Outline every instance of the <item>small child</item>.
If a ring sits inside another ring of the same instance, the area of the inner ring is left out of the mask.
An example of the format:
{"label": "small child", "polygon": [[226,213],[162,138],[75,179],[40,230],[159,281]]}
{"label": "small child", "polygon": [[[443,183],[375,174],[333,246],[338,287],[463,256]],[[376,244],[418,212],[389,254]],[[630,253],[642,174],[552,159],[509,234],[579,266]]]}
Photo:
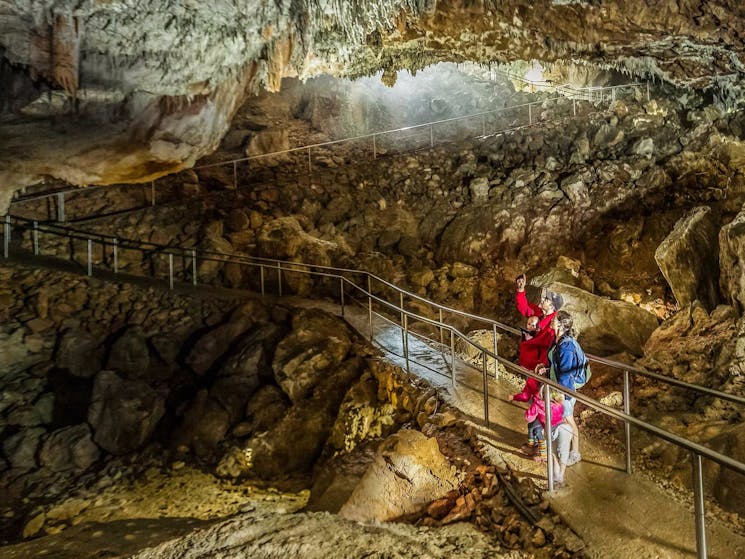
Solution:
{"label": "small child", "polygon": [[[560,484],[564,484],[564,474],[569,453],[569,445],[572,439],[572,428],[566,424],[562,416],[564,411],[561,395],[551,398],[551,433],[556,445],[556,454],[554,458],[554,465],[556,473],[554,481]],[[546,438],[544,432],[546,424],[546,409],[543,399],[536,395],[532,404],[525,413],[525,419],[528,423],[528,432],[532,429],[539,438],[533,454],[533,460],[540,462],[546,462]]]}

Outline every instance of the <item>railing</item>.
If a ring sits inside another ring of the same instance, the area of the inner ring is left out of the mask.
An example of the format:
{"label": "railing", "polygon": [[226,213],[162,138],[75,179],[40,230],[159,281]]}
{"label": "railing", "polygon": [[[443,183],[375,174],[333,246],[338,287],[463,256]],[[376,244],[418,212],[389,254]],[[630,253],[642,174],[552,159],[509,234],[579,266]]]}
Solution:
{"label": "railing", "polygon": [[[256,284],[262,296],[266,294],[267,272],[276,273],[276,294],[281,296],[290,276],[296,274],[319,278],[332,283],[314,287],[314,293],[324,290],[339,301],[342,316],[350,299],[367,308],[371,341],[375,340],[375,316],[401,329],[403,352],[407,370],[410,366],[409,337],[415,336],[446,349],[445,333],[449,333],[449,351],[451,359],[451,383],[457,385],[455,340],[474,348],[482,357],[481,369],[485,424],[489,426],[489,391],[487,363],[491,359],[508,370],[520,376],[535,379],[545,384],[544,401],[551,402],[551,389],[572,397],[596,411],[623,422],[625,427],[626,471],[631,474],[631,427],[635,427],[689,451],[692,459],[697,557],[706,557],[707,553],[704,513],[702,457],[745,475],[745,465],[727,456],[632,416],[630,408],[629,374],[641,375],[739,404],[745,404],[745,398],[703,387],[689,384],[610,360],[589,356],[590,360],[624,371],[623,411],[616,410],[594,399],[571,390],[510,362],[497,354],[497,329],[514,334],[518,331],[499,322],[438,304],[403,289],[366,271],[325,266],[147,243],[87,232],[6,215],[3,227],[3,256],[9,257],[13,229],[30,232],[31,249],[34,255],[42,255],[42,234],[69,240],[72,253],[74,241],[83,241],[86,247],[85,270],[90,277],[94,271],[93,245],[101,245],[101,255],[97,264],[104,264],[115,274],[120,273],[119,258],[121,250],[135,250],[152,259],[165,257],[168,262],[168,286],[173,289],[179,273],[173,265],[178,258],[182,261],[181,278],[195,285],[198,281],[198,261],[225,263],[248,267],[260,273]],[[495,346],[493,350],[481,347],[444,319],[444,313],[492,324]],[[424,303],[436,311],[437,318],[431,318],[406,309],[406,299]],[[432,327],[439,335],[439,340],[411,330],[411,320]],[[547,472],[549,491],[554,489],[552,447],[547,444]],[[548,412],[546,430],[547,440],[552,440],[552,429]],[[151,265],[149,275],[158,280],[158,266]]]}
{"label": "railing", "polygon": [[[344,144],[362,144],[364,152],[376,159],[383,153],[389,154],[396,142],[414,143],[414,147],[407,147],[395,153],[404,153],[418,149],[430,149],[454,139],[463,139],[516,130],[543,122],[539,117],[537,109],[554,102],[561,108],[560,102],[571,98],[571,105],[566,104],[567,116],[577,116],[577,100],[601,103],[630,92],[638,92],[645,86],[647,98],[649,94],[648,84],[632,83],[623,85],[592,88],[577,88],[570,86],[553,87],[557,95],[541,100],[409,126],[307,145],[294,148],[201,165],[191,168],[196,171],[226,166],[231,167],[233,189],[239,189],[239,165],[283,156],[300,155],[307,161],[307,170],[309,178],[313,175],[313,152]],[[50,191],[22,196],[11,202],[17,204],[56,196],[56,220],[63,223],[66,219],[65,194],[82,192],[100,188],[122,187],[131,185],[112,185],[104,187],[92,185],[78,188],[57,188]],[[150,205],[156,205],[156,180],[143,187],[150,189]],[[495,119],[501,115],[508,115],[512,120],[504,125]],[[453,126],[465,127],[465,132]]]}

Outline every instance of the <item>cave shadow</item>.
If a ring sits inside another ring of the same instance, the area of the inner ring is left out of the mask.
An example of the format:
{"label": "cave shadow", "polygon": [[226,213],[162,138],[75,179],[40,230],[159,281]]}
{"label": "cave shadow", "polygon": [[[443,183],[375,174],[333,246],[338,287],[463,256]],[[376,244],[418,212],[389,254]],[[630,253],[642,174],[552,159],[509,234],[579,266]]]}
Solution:
{"label": "cave shadow", "polygon": [[9,545],[0,549],[0,555],[23,557],[47,557],[57,559],[96,559],[110,557],[127,557],[143,549],[157,545],[170,539],[184,536],[194,531],[224,521],[234,515],[206,520],[190,517],[172,517],[124,519],[109,521],[87,521],[75,526],[70,527],[58,534],[45,536]]}

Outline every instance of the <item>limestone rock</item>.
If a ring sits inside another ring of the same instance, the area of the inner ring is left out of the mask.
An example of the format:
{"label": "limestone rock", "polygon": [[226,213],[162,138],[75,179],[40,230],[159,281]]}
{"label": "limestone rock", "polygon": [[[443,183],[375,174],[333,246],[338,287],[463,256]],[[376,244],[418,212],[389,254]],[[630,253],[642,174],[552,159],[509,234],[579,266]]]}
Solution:
{"label": "limestone rock", "polygon": [[[289,149],[289,139],[288,130],[271,130],[267,129],[253,134],[248,141],[245,152],[248,157],[273,153]],[[288,158],[286,154],[281,156],[263,157],[259,159],[260,163],[275,165]]]}
{"label": "limestone rock", "polygon": [[58,367],[68,370],[72,375],[86,378],[91,377],[98,373],[102,367],[103,351],[101,341],[95,338],[90,332],[83,330],[70,330],[64,334],[59,344],[59,348],[56,355],[56,363]]}
{"label": "limestone rock", "polygon": [[23,370],[28,352],[28,348],[23,344],[24,334],[23,330],[19,329],[10,335],[0,334],[0,370],[7,373]]}
{"label": "limestone rock", "polygon": [[586,351],[605,354],[627,351],[635,355],[641,355],[644,344],[658,325],[655,315],[630,303],[612,300],[597,296],[576,287],[557,282],[547,286],[552,290],[562,295],[564,299],[564,309],[572,315],[575,328],[578,332],[581,345]]}
{"label": "limestone rock", "polygon": [[224,438],[230,426],[230,417],[225,408],[216,400],[210,397],[206,390],[200,390],[184,414],[184,419],[176,439],[182,444],[186,444],[190,446],[198,457],[207,460],[213,458],[218,445]]}
{"label": "limestone rock", "polygon": [[269,430],[281,420],[290,406],[284,392],[275,385],[271,384],[259,388],[246,405],[245,416],[250,432],[260,432]]}
{"label": "limestone rock", "polygon": [[672,231],[659,246],[655,252],[655,259],[662,273],[670,286],[679,306],[687,305],[698,299],[710,310],[714,308],[718,301],[718,265],[719,245],[717,220],[710,207],[698,207],[676,223]]}
{"label": "limestone rock", "polygon": [[237,347],[233,353],[228,356],[215,381],[210,388],[210,396],[220,403],[229,414],[230,422],[234,423],[242,418],[247,401],[260,385],[260,367],[268,368],[264,361],[264,349],[262,341],[258,336],[253,336],[249,340],[236,342]]}
{"label": "limestone rock", "polygon": [[276,380],[294,404],[310,395],[315,387],[328,371],[338,366],[346,357],[351,347],[350,332],[343,322],[330,314],[314,309],[309,310],[303,309],[295,312],[292,319],[293,331],[277,345],[272,366]]}
{"label": "limestone rock", "polygon": [[141,327],[130,327],[125,330],[113,343],[110,350],[106,366],[107,369],[114,370],[123,373],[127,376],[144,376],[150,364],[150,359],[147,339]]}
{"label": "limestone rock", "polygon": [[39,453],[39,459],[42,466],[47,467],[56,472],[76,469],[82,471],[88,469],[100,456],[99,450],[92,440],[90,427],[86,424],[80,424],[55,431],[44,441]]}
{"label": "limestone rock", "polygon": [[[232,254],[234,251],[233,247],[228,240],[220,236],[221,237],[205,237],[199,243],[198,248],[202,251],[223,254]],[[197,271],[198,281],[202,283],[213,281],[222,268],[224,264],[219,261],[203,259],[198,259]]]}
{"label": "limestone rock", "polygon": [[219,358],[224,355],[232,343],[254,323],[253,307],[248,306],[235,312],[227,322],[207,332],[197,340],[186,358],[186,363],[199,375],[205,374]]}
{"label": "limestone rock", "polygon": [[293,473],[300,473],[309,471],[315,463],[330,435],[336,413],[351,383],[359,377],[362,371],[363,361],[358,358],[351,358],[332,369],[328,369],[320,379],[308,398],[292,406],[280,420],[267,431],[255,434],[245,445],[246,451],[252,455],[250,474],[266,479],[274,479]]}
{"label": "limestone rock", "polygon": [[43,428],[37,427],[22,430],[6,438],[3,443],[3,453],[10,463],[11,467],[21,470],[29,470],[37,467],[36,456],[41,436],[46,432]]}
{"label": "limestone rock", "polygon": [[471,199],[473,203],[478,203],[489,199],[489,181],[487,177],[477,177],[471,181],[470,185]]}
{"label": "limestone rock", "polygon": [[227,224],[228,227],[231,231],[236,232],[242,231],[248,228],[250,224],[249,218],[245,211],[239,208],[234,208],[230,213],[228,217]]}
{"label": "limestone rock", "polygon": [[342,517],[362,522],[379,521],[390,521],[403,515],[417,511],[427,504],[458,486],[459,482],[449,462],[440,452],[436,440],[414,430],[402,430],[386,439],[381,445],[374,461],[338,514]]}
{"label": "limestone rock", "polygon": [[720,286],[724,295],[730,302],[741,310],[745,308],[745,212],[741,211],[730,223],[721,228],[719,235]]}
{"label": "limestone rock", "polygon": [[146,383],[138,380],[124,380],[111,371],[103,371],[96,376],[91,403],[88,412],[88,420],[94,431],[94,441],[106,451],[116,455],[123,455],[136,449],[146,442],[164,413],[165,409],[164,399]]}

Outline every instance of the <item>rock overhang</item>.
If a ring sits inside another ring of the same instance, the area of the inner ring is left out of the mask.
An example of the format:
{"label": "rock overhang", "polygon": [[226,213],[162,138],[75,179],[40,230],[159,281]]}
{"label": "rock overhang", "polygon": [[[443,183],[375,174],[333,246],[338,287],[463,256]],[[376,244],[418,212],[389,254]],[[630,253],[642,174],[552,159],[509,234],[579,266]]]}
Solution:
{"label": "rock overhang", "polygon": [[[7,87],[1,117],[7,123],[24,125],[5,128],[4,188],[15,189],[53,176],[74,184],[103,184],[144,181],[193,165],[194,160],[215,150],[245,98],[261,90],[278,90],[283,76],[309,77],[321,73],[352,77],[404,68],[414,71],[438,61],[469,61],[486,64],[533,60],[554,65],[556,75],[571,80],[592,79],[592,69],[583,76],[581,68],[610,69],[639,78],[652,78],[683,88],[711,91],[716,99],[731,106],[742,102],[741,88],[745,74],[745,14],[738,0],[722,0],[700,3],[659,2],[651,6],[643,0],[608,2],[477,2],[454,0],[446,2],[403,0],[332,2],[220,2],[207,4],[175,2],[140,3],[124,0],[109,2],[0,2],[0,48]],[[82,115],[99,123],[98,135],[77,126]]]}

